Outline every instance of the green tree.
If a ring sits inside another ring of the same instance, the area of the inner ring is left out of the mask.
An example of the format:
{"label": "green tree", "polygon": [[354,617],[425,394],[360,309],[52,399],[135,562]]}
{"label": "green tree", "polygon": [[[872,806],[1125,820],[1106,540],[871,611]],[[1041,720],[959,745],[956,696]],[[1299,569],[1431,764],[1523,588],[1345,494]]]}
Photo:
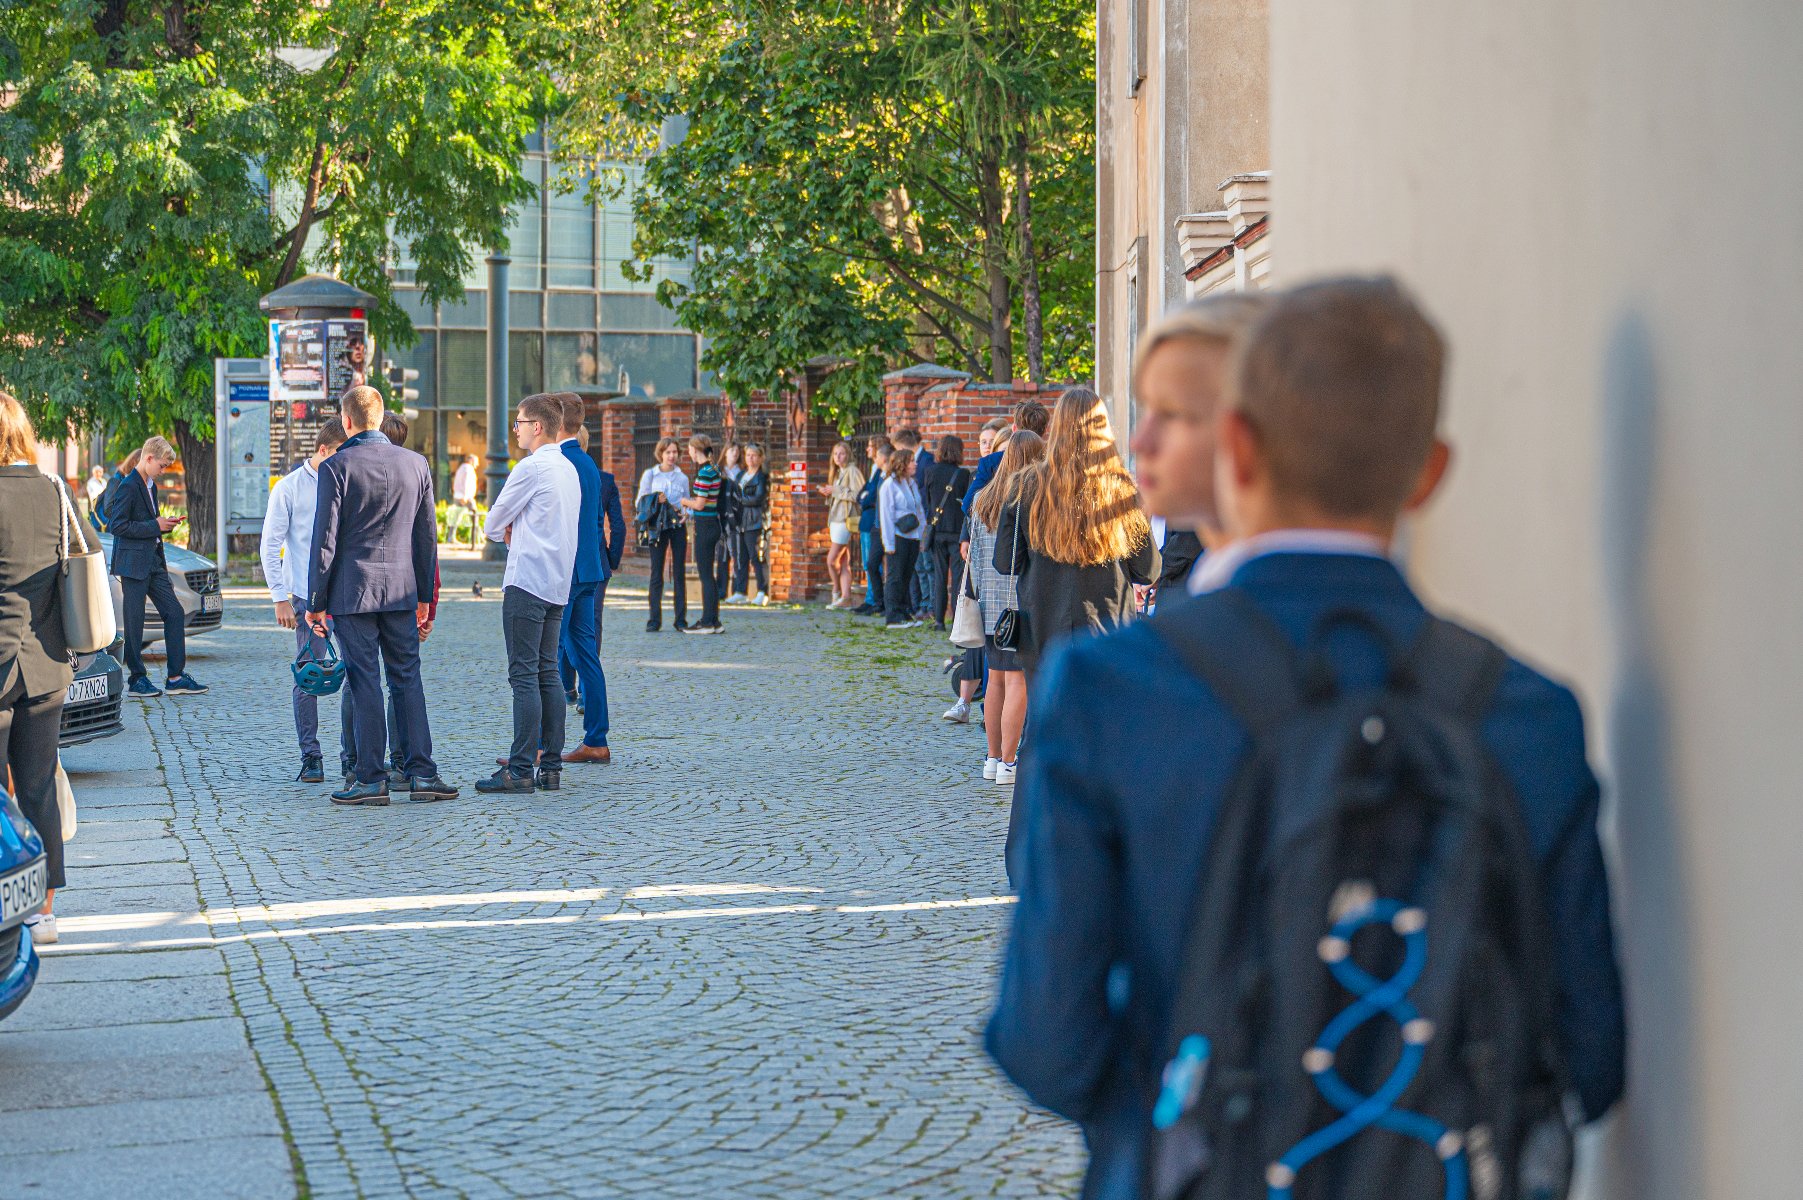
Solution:
{"label": "green tree", "polygon": [[[602,50],[572,76],[566,140],[597,149],[639,142],[649,152],[635,202],[637,258],[694,251],[697,266],[688,285],[663,284],[663,297],[709,342],[702,361],[733,394],[782,382],[811,360],[834,357],[850,365],[828,378],[821,404],[847,420],[874,391],[874,376],[901,361],[935,359],[985,378],[1084,376],[1090,372],[1093,281],[1093,10],[1064,0],[906,0],[814,6],[707,6],[670,0],[592,0],[590,27],[629,35],[620,46],[597,33]],[[676,35],[659,40],[658,23],[686,13]],[[652,141],[679,121],[683,137]]]}
{"label": "green tree", "polygon": [[434,299],[459,297],[476,247],[502,244],[508,205],[533,194],[517,160],[523,139],[550,110],[554,93],[540,63],[553,49],[554,12],[534,0],[166,0],[154,5],[115,0],[19,0],[0,8],[0,382],[26,402],[46,438],[100,429],[131,439],[153,430],[171,435],[182,453],[191,499],[191,538],[201,546],[212,538],[212,358],[266,352],[257,297],[311,268],[331,270],[380,298],[371,322],[377,339],[411,340],[411,324],[393,302],[385,266],[392,240],[408,248],[418,282]]}

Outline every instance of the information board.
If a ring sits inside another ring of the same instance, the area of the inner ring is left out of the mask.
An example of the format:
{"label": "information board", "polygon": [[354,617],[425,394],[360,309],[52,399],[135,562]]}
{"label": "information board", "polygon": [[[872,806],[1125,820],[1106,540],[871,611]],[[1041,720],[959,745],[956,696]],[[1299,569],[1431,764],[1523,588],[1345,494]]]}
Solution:
{"label": "information board", "polygon": [[808,470],[806,461],[792,461],[788,464],[789,485],[791,494],[805,494],[808,486]]}
{"label": "information board", "polygon": [[259,533],[267,511],[272,469],[272,428],[269,389],[267,382],[235,379],[227,381],[224,433],[226,474],[223,490],[226,500],[227,533]]}

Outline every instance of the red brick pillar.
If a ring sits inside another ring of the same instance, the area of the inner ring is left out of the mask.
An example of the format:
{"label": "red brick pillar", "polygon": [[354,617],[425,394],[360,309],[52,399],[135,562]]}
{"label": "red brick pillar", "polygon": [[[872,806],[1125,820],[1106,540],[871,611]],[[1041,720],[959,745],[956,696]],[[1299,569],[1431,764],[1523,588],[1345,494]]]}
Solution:
{"label": "red brick pillar", "polygon": [[923,393],[943,385],[965,383],[971,378],[968,374],[933,364],[922,364],[887,373],[883,378],[885,431],[890,432],[906,427],[920,428]]}
{"label": "red brick pillar", "polygon": [[595,456],[601,468],[613,476],[620,493],[626,522],[628,552],[636,545],[634,517],[634,502],[639,480],[635,452],[638,406],[630,402],[611,402],[603,401],[599,411],[600,444]]}
{"label": "red brick pillar", "polygon": [[[812,413],[812,399],[819,381],[810,377],[801,389],[782,397],[786,412],[784,457],[768,461],[772,484],[769,543],[771,594],[778,601],[805,602],[821,596],[830,585],[824,563],[829,541],[827,513],[829,502],[814,489],[826,483],[832,448],[841,439],[836,426]],[[797,483],[806,490],[795,491]]]}

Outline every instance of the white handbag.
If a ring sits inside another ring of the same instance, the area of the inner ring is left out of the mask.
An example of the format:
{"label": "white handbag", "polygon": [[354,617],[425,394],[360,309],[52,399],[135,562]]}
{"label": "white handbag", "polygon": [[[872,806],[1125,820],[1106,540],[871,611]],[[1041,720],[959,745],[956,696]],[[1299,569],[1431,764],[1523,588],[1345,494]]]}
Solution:
{"label": "white handbag", "polygon": [[59,754],[55,774],[55,781],[59,811],[62,839],[65,843],[73,839],[77,828],[77,806],[69,779],[61,763]]}
{"label": "white handbag", "polygon": [[[117,624],[104,552],[97,543],[90,549],[63,482],[52,475],[50,479],[58,494],[61,510],[59,601],[67,647],[75,653],[92,653],[109,646],[117,637]],[[75,533],[78,552],[71,554],[70,531]]]}
{"label": "white handbag", "polygon": [[984,645],[983,620],[977,598],[969,592],[970,572],[968,566],[964,574],[964,586],[960,587],[949,638],[953,645],[965,649],[977,649]]}

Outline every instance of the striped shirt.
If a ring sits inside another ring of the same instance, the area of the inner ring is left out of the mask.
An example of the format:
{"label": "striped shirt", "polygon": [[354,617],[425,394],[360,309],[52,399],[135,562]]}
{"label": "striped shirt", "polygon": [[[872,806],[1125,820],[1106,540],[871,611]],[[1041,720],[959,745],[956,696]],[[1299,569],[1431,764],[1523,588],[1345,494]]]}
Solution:
{"label": "striped shirt", "polygon": [[702,502],[702,506],[693,512],[697,516],[717,516],[722,480],[720,473],[710,461],[701,465],[692,486],[692,496]]}

